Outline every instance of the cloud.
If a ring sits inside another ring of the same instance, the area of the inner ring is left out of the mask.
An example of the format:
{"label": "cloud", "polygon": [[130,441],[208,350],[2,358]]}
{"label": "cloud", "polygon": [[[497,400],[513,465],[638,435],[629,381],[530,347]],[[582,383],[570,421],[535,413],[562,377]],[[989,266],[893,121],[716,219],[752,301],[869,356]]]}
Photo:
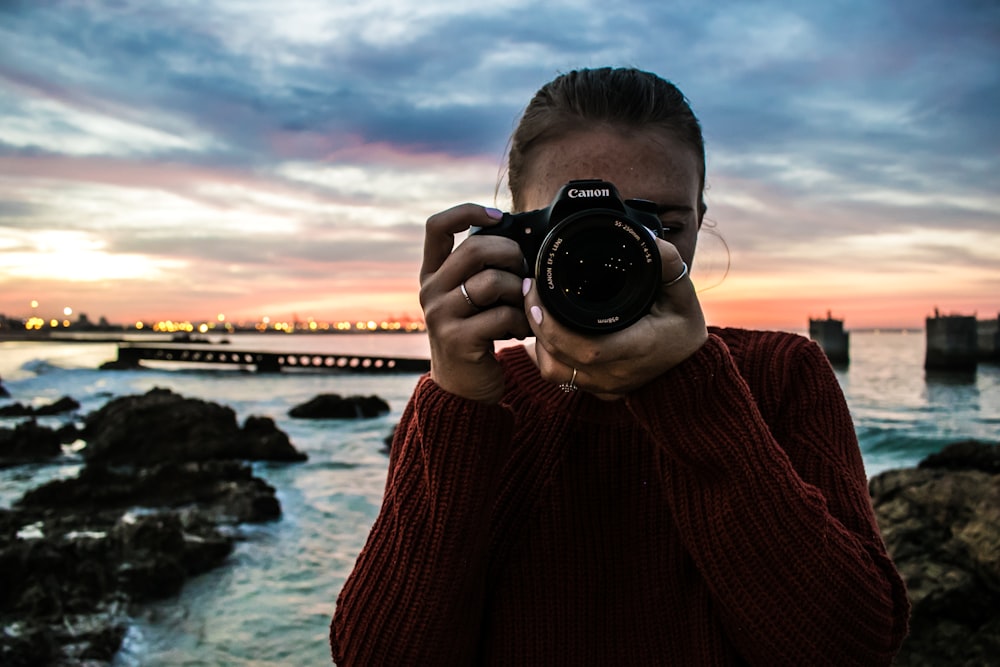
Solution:
{"label": "cloud", "polygon": [[[734,251],[734,269],[759,276],[781,261],[788,269],[842,272],[854,252],[891,273],[961,261],[980,269],[996,258],[986,249],[997,240],[1000,74],[1000,8],[995,3],[959,0],[945,6],[930,0],[849,0],[841,3],[638,1],[615,4],[507,0],[476,6],[457,0],[333,3],[314,0],[250,3],[240,0],[122,3],[95,0],[63,3],[6,2],[0,9],[0,250],[27,253],[19,261],[54,259],[27,232],[74,242],[83,262],[59,261],[60,266],[104,265],[88,282],[140,274],[136,257],[172,275],[170,303],[182,301],[183,287],[206,296],[244,294],[261,278],[297,291],[296,303],[320,303],[324,274],[385,274],[381,288],[398,295],[419,264],[423,220],[435,211],[465,200],[491,204],[504,145],[521,110],[538,87],[557,73],[581,66],[632,65],[656,71],[680,84],[704,123],[708,152],[709,213]],[[8,292],[20,276],[9,255],[0,282]],[[211,276],[212,291],[190,276]]]}

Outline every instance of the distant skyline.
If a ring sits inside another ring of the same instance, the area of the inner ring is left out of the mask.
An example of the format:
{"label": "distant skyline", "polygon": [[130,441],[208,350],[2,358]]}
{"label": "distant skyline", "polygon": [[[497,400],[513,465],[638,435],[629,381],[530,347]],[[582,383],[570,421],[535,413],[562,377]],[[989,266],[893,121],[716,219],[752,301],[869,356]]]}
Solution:
{"label": "distant skyline", "polygon": [[424,220],[436,211],[467,200],[507,208],[504,184],[495,198],[506,142],[521,110],[538,87],[561,72],[580,67],[636,65],[678,83],[702,121],[707,143],[708,218],[692,273],[710,324],[795,329],[830,311],[850,328],[919,327],[934,310],[996,318],[1000,303],[1000,4],[973,0],[845,0],[837,3],[644,1],[551,3],[382,0],[354,4],[316,0],[50,1],[0,2],[0,314],[21,315],[61,316],[64,308],[120,323],[161,318],[211,320],[220,312],[233,321],[420,318],[417,293]]}

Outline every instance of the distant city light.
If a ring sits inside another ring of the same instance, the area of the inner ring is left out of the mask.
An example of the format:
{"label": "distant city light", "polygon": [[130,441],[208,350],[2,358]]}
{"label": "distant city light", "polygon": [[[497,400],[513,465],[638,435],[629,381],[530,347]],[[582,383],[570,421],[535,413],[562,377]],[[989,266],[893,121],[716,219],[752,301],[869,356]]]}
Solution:
{"label": "distant city light", "polygon": [[[107,330],[117,329],[172,334],[183,334],[197,332],[201,334],[228,334],[248,332],[266,333],[271,332],[314,334],[332,333],[425,332],[426,328],[423,321],[405,316],[389,316],[384,319],[326,320],[310,316],[304,318],[296,316],[291,320],[280,321],[268,316],[242,321],[232,319],[223,313],[219,313],[205,320],[190,321],[165,319],[154,321],[133,320],[128,324],[111,324],[103,315],[98,322],[93,322],[84,314],[77,314],[74,308],[67,306],[62,309],[61,315],[40,317],[37,310],[19,320],[18,325],[29,331],[40,331],[47,328],[56,329]],[[39,300],[30,300],[31,307],[37,309]]]}

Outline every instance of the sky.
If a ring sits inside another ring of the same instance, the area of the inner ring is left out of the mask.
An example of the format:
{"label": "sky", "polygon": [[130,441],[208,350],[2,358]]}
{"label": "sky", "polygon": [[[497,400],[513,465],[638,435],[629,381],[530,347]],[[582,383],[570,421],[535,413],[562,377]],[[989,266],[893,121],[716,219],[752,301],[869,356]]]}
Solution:
{"label": "sky", "polygon": [[829,311],[851,328],[920,326],[933,311],[996,318],[1000,303],[1000,5],[993,0],[670,1],[372,0],[178,0],[94,1],[0,0],[0,314],[60,316],[64,308],[114,322],[169,319],[249,321],[289,319],[419,318],[418,284],[424,221],[435,212],[465,201],[509,208],[502,176],[507,141],[525,104],[539,87],[560,73],[583,67],[632,66],[656,72],[680,86],[702,122],[706,139],[708,212],[692,274],[710,324],[800,330]]}

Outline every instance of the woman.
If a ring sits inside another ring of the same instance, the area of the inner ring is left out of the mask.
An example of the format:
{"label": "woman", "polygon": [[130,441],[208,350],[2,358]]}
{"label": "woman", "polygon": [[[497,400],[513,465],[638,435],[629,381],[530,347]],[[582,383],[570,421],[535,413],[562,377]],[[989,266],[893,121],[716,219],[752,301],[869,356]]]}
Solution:
{"label": "woman", "polygon": [[[434,215],[427,223],[420,292],[431,343],[432,369],[419,383],[397,429],[382,510],[339,598],[331,629],[332,656],[339,665],[888,665],[906,633],[908,606],[905,589],[878,535],[853,425],[840,388],[821,350],[805,338],[783,333],[707,328],[688,272],[704,213],[704,148],[699,124],[679,90],[655,75],[631,69],[598,69],[563,74],[536,93],[512,139],[507,175],[516,212],[544,208],[570,179],[603,179],[616,185],[623,198],[656,202],[664,228],[659,247],[663,285],[648,315],[624,330],[601,336],[586,336],[560,324],[543,306],[517,243],[501,236],[474,235],[453,250],[454,234],[497,223],[500,212],[468,204]],[[531,337],[536,343],[493,351],[494,340]]]}

